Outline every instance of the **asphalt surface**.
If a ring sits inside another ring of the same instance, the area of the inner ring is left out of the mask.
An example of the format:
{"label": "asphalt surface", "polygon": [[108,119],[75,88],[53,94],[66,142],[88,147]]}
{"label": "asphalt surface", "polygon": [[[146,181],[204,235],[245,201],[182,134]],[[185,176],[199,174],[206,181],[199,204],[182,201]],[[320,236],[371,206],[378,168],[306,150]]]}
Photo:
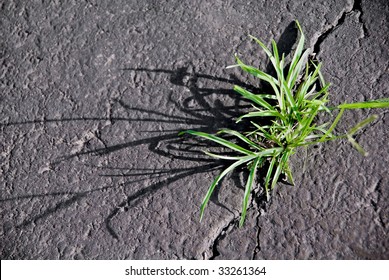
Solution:
{"label": "asphalt surface", "polygon": [[[178,137],[176,132],[189,128],[212,132],[223,127],[234,127],[233,117],[247,109],[247,104],[231,91],[232,85],[238,83],[260,87],[259,82],[236,69],[224,69],[233,62],[236,51],[244,61],[264,69],[270,69],[265,55],[246,35],[252,34],[268,43],[274,37],[282,51],[288,54],[296,44],[297,33],[293,20],[299,19],[307,39],[307,46],[323,64],[323,73],[331,85],[331,104],[389,97],[389,5],[386,1],[128,1],[4,1],[0,5],[0,85],[1,89],[0,102],[0,253],[1,259],[389,259],[389,181],[388,110],[374,110],[379,118],[356,138],[370,154],[364,158],[345,141],[324,144],[298,153],[292,160],[296,186],[279,184],[269,204],[262,200],[260,185],[255,189],[256,197],[251,203],[244,229],[237,228],[246,172],[239,172],[223,181],[210,202],[203,221],[199,222],[199,206],[210,184],[224,164],[207,157],[200,152],[209,143]],[[338,131],[343,131],[374,111],[364,110],[346,113]]]}

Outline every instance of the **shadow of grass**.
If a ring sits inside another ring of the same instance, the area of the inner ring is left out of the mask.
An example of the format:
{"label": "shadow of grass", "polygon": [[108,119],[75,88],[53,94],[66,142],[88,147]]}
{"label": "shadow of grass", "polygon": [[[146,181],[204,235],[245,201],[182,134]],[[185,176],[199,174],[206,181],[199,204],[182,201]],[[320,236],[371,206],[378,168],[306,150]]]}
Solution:
{"label": "shadow of grass", "polygon": [[[230,89],[220,88],[203,88],[198,85],[199,79],[205,79],[211,81],[227,83],[230,87],[233,83],[256,93],[259,89],[244,83],[232,75],[228,78],[220,77],[188,71],[188,67],[182,67],[175,70],[165,69],[128,68],[121,69],[125,71],[144,72],[168,75],[169,82],[174,85],[183,87],[189,90],[190,96],[182,102],[175,100],[171,94],[168,101],[183,115],[171,115],[164,112],[132,106],[119,99],[113,100],[127,111],[143,113],[148,117],[126,118],[113,118],[87,117],[34,120],[22,122],[13,122],[0,124],[0,127],[41,123],[44,124],[54,122],[58,123],[73,122],[97,121],[151,122],[174,124],[184,124],[187,128],[212,133],[221,128],[237,129],[237,124],[232,120],[250,107],[247,103],[243,102],[242,98]],[[222,169],[227,165],[224,161],[218,161],[205,157],[199,157],[200,148],[217,148],[215,144],[196,139],[179,138],[177,134],[181,129],[163,130],[161,135],[141,139],[95,149],[77,152],[60,158],[51,164],[55,165],[73,158],[89,155],[104,155],[124,149],[136,147],[142,145],[147,145],[149,150],[157,155],[175,160],[182,160],[188,162],[204,163],[200,166],[172,169],[132,169],[125,174],[101,174],[101,176],[136,178],[125,183],[125,187],[146,178],[158,177],[160,181],[147,186],[129,195],[114,208],[108,215],[105,220],[106,229],[113,238],[120,239],[111,224],[112,219],[122,211],[126,211],[165,186],[187,177]],[[45,210],[40,214],[25,220],[15,227],[20,228],[52,215],[58,211],[71,205],[84,198],[89,194],[117,187],[118,186],[106,186],[82,192],[62,192],[27,195],[0,199],[0,202],[55,196],[63,196],[70,197]],[[284,53],[289,53],[297,35],[297,31],[289,25],[279,40],[280,48]],[[212,104],[206,98],[213,94],[230,96],[234,101],[234,105],[226,105],[218,99]],[[217,187],[210,201],[231,211],[217,200],[219,189]],[[232,177],[237,187],[244,188],[238,176],[234,175]],[[254,198],[258,205],[263,204],[264,198],[261,194]],[[194,102],[198,105],[194,108],[190,104]],[[271,63],[266,68],[271,72]],[[263,179],[264,175],[260,173],[258,177]],[[238,130],[244,129],[240,123]],[[268,85],[263,85],[262,89],[266,89]],[[161,142],[166,149],[161,149]],[[115,166],[106,168],[114,170]],[[240,169],[238,173],[244,170]]]}

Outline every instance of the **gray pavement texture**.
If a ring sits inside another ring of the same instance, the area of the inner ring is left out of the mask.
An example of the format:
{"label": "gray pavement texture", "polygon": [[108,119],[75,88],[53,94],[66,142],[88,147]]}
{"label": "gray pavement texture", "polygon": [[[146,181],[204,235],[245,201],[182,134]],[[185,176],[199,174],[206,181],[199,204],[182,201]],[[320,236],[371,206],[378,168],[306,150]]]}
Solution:
{"label": "gray pavement texture", "polygon": [[[96,1],[4,1],[0,5],[0,87],[0,209],[1,213],[0,242],[1,259],[389,259],[389,181],[388,110],[374,110],[380,118],[356,138],[371,154],[364,158],[345,141],[324,144],[296,154],[291,161],[296,183],[294,187],[280,183],[270,203],[261,200],[259,185],[253,192],[257,194],[251,202],[245,227],[237,227],[246,172],[238,172],[224,180],[209,203],[203,222],[199,222],[199,205],[213,178],[225,164],[208,158],[200,152],[207,143],[189,137],[179,138],[177,132],[188,128],[212,132],[222,127],[234,127],[232,119],[248,106],[231,89],[233,84],[240,83],[260,87],[259,82],[236,69],[224,69],[233,62],[235,51],[248,63],[266,69],[268,62],[264,54],[246,35],[252,34],[268,42],[274,37],[283,52],[289,53],[295,45],[297,32],[292,21],[299,19],[308,40],[307,45],[323,64],[323,73],[331,84],[331,104],[389,97],[389,6],[387,1],[285,1],[151,1]],[[343,131],[373,111],[347,112],[338,130]]]}

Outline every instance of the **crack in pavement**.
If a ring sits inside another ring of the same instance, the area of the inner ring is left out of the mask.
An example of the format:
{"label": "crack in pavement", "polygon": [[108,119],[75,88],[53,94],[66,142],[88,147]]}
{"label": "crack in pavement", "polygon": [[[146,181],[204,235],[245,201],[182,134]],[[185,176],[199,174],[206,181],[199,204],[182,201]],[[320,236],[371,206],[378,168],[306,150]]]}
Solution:
{"label": "crack in pavement", "polygon": [[348,8],[346,7],[339,18],[331,25],[323,31],[321,33],[314,44],[313,45],[313,54],[316,58],[318,54],[319,54],[321,45],[329,35],[345,22],[347,16],[351,15],[354,12],[358,12],[358,20],[362,27],[363,32],[363,36],[368,36],[368,31],[366,27],[366,26],[362,20],[363,13],[362,6],[362,0],[355,0],[352,5]]}
{"label": "crack in pavement", "polygon": [[[261,194],[257,188],[251,192],[251,197],[252,195],[252,200],[249,207],[247,208],[247,212],[254,209],[257,213],[256,222],[256,227],[258,227],[256,238],[256,245],[253,251],[252,259],[255,259],[256,256],[261,249],[260,246],[260,242],[259,238],[261,231],[259,224],[259,220],[263,211],[266,211],[267,202],[262,192]],[[215,238],[210,247],[212,251],[212,256],[210,256],[209,260],[213,260],[217,257],[221,255],[218,249],[219,243],[227,237],[228,233],[229,233],[236,227],[234,226],[238,227],[241,213],[238,217],[235,217],[229,221],[227,225],[223,227],[219,234]],[[201,255],[205,256],[206,252]]]}
{"label": "crack in pavement", "polygon": [[260,236],[262,229],[260,226],[260,220],[262,212],[266,212],[266,207],[268,204],[264,194],[259,195],[261,196],[257,196],[258,195],[256,192],[255,196],[256,194],[257,199],[254,199],[255,208],[258,213],[256,220],[257,233],[256,234],[256,245],[253,251],[252,260],[256,259],[256,258],[258,254],[261,250],[260,241]]}
{"label": "crack in pavement", "polygon": [[209,259],[209,260],[213,260],[218,256],[220,255],[220,251],[219,253],[217,246],[218,247],[220,241],[222,241],[227,235],[227,233],[231,231],[235,226],[238,222],[238,218],[234,217],[225,227],[223,227],[219,234],[216,237],[213,242],[211,246],[210,246],[212,250],[212,255]]}
{"label": "crack in pavement", "polygon": [[[373,201],[375,200],[370,199],[370,203],[374,211],[374,212],[377,216],[377,218],[376,223],[378,223],[385,231],[387,228],[387,226],[383,218],[380,214],[381,210],[379,206],[378,205],[378,201]],[[379,197],[383,197],[382,188],[383,180],[382,178],[378,180],[374,189],[374,192],[377,192],[378,196]]]}
{"label": "crack in pavement", "polygon": [[358,19],[360,24],[362,25],[363,35],[365,36],[369,36],[369,33],[365,24],[362,20],[364,13],[362,9],[362,0],[355,0],[354,3],[352,10],[353,11],[358,11],[359,13]]}

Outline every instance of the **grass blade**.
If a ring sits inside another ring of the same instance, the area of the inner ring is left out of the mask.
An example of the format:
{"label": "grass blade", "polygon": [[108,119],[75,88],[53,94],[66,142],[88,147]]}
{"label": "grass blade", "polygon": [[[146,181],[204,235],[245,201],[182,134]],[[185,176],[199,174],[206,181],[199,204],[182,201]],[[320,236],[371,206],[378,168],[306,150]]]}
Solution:
{"label": "grass blade", "polygon": [[353,135],[361,129],[370,123],[378,118],[378,115],[373,115],[360,122],[352,128],[349,130],[347,134],[351,136]]}
{"label": "grass blade", "polygon": [[389,98],[385,98],[383,99],[373,100],[369,101],[353,103],[346,103],[339,105],[338,106],[339,109],[356,109],[375,108],[388,108],[389,106]]}
{"label": "grass blade", "polygon": [[354,138],[347,134],[347,138],[348,140],[351,144],[361,155],[366,156],[369,154],[358,144]]}
{"label": "grass blade", "polygon": [[186,133],[204,138],[208,140],[210,140],[226,147],[241,153],[248,155],[254,155],[254,153],[236,144],[231,142],[224,139],[211,134],[190,130],[185,130],[187,131],[180,132],[179,135]]}
{"label": "grass blade", "polygon": [[270,60],[271,60],[272,63],[274,68],[275,68],[277,75],[279,84],[281,85],[283,84],[285,80],[284,79],[283,66],[284,68],[284,56],[280,62],[280,59],[276,42],[273,39],[272,41],[273,55]]}
{"label": "grass blade", "polygon": [[246,114],[239,117],[236,122],[240,122],[243,118],[260,117],[277,117],[283,120],[283,121],[287,121],[286,120],[278,111],[272,111],[268,110],[270,111],[260,111],[250,112]]}
{"label": "grass blade", "polygon": [[233,89],[244,97],[265,108],[269,110],[275,110],[272,106],[261,97],[258,95],[256,95],[243,88],[239,86],[235,85]]}
{"label": "grass blade", "polygon": [[271,84],[276,84],[277,82],[277,80],[275,78],[256,68],[245,64],[236,56],[236,59],[240,67],[245,71],[257,77],[258,78],[268,82]]}
{"label": "grass blade", "polygon": [[[292,68],[294,69],[289,69],[289,71],[287,79],[287,84],[289,88],[293,88],[300,73],[302,69],[302,67],[305,63],[305,61],[309,55],[310,49],[307,49],[302,55],[302,56],[298,58],[299,60],[297,64]],[[290,77],[289,75],[290,73]]]}
{"label": "grass blade", "polygon": [[263,148],[252,141],[245,136],[238,132],[233,130],[227,129],[223,129],[218,132],[219,133],[224,133],[235,136],[240,139],[246,143],[250,146],[255,148],[259,150],[263,150]]}
{"label": "grass blade", "polygon": [[298,43],[298,45],[296,49],[293,57],[291,63],[288,73],[286,81],[287,81],[289,87],[293,86],[292,85],[292,75],[294,75],[296,64],[297,66],[298,62],[300,59],[304,45],[305,39],[305,37],[302,31],[302,29],[298,21],[296,19],[296,24],[300,32],[300,39]]}
{"label": "grass blade", "polygon": [[284,170],[287,176],[289,183],[291,183],[294,187],[294,181],[291,170],[289,166],[289,164],[290,163],[286,162],[284,168]]}
{"label": "grass blade", "polygon": [[262,127],[254,122],[251,122],[251,124],[253,124],[257,129],[258,130],[263,133],[263,134],[268,140],[273,141],[279,145],[280,146],[282,146],[282,143],[277,139],[278,138],[274,136],[267,131]]}
{"label": "grass blade", "polygon": [[343,114],[345,109],[343,108],[342,108],[335,119],[331,126],[319,141],[324,141],[327,136],[330,135],[340,120]]}
{"label": "grass blade", "polygon": [[292,95],[290,87],[287,84],[285,80],[283,83],[283,87],[284,91],[286,94],[286,98],[289,104],[289,106],[288,107],[292,109],[293,111],[294,109],[295,111],[296,107],[293,95]]}
{"label": "grass blade", "polygon": [[242,157],[237,156],[233,156],[223,155],[212,153],[207,151],[203,151],[205,154],[211,157],[224,160],[233,160],[235,161],[240,160],[246,158],[246,156],[240,156]]}
{"label": "grass blade", "polygon": [[200,221],[202,220],[204,213],[205,208],[215,188],[221,179],[227,175],[228,173],[232,171],[237,167],[255,158],[254,156],[249,156],[237,161],[223,171],[221,174],[217,176],[211,185],[206,194],[206,195],[203,200],[200,209]]}
{"label": "grass blade", "polygon": [[250,196],[253,183],[255,181],[256,173],[257,169],[261,159],[260,157],[257,157],[254,161],[251,167],[249,176],[246,184],[245,191],[242,208],[242,212],[240,221],[239,226],[242,227],[244,223],[246,215],[248,204],[248,203]]}
{"label": "grass blade", "polygon": [[272,156],[274,155],[278,155],[285,149],[281,147],[276,147],[274,148],[269,148],[265,149],[260,152],[257,153],[257,156],[266,157]]}
{"label": "grass blade", "polygon": [[[327,93],[328,89],[330,85],[331,84],[327,83],[323,86],[325,87],[320,88],[322,89],[314,95],[313,95],[312,99],[316,99],[317,98],[324,93]],[[308,97],[307,95],[306,98]]]}
{"label": "grass blade", "polygon": [[251,74],[256,77],[269,83],[271,86],[276,96],[280,106],[280,108],[283,108],[283,101],[280,97],[280,93],[278,88],[277,85],[277,80],[273,77],[271,75],[267,74],[260,70],[251,66],[245,65],[236,55],[236,59],[241,69]]}
{"label": "grass blade", "polygon": [[285,151],[280,158],[277,168],[273,177],[272,183],[271,185],[271,189],[274,189],[275,186],[278,181],[280,175],[283,170],[285,165],[288,161],[290,155],[290,151]]}
{"label": "grass blade", "polygon": [[268,202],[269,200],[269,185],[273,171],[273,169],[277,161],[278,156],[273,156],[268,169],[265,179],[265,189],[267,200]]}
{"label": "grass blade", "polygon": [[251,35],[249,35],[249,37],[257,42],[265,52],[270,59],[272,57],[272,53],[271,52],[265,45],[264,43],[257,38]]}

